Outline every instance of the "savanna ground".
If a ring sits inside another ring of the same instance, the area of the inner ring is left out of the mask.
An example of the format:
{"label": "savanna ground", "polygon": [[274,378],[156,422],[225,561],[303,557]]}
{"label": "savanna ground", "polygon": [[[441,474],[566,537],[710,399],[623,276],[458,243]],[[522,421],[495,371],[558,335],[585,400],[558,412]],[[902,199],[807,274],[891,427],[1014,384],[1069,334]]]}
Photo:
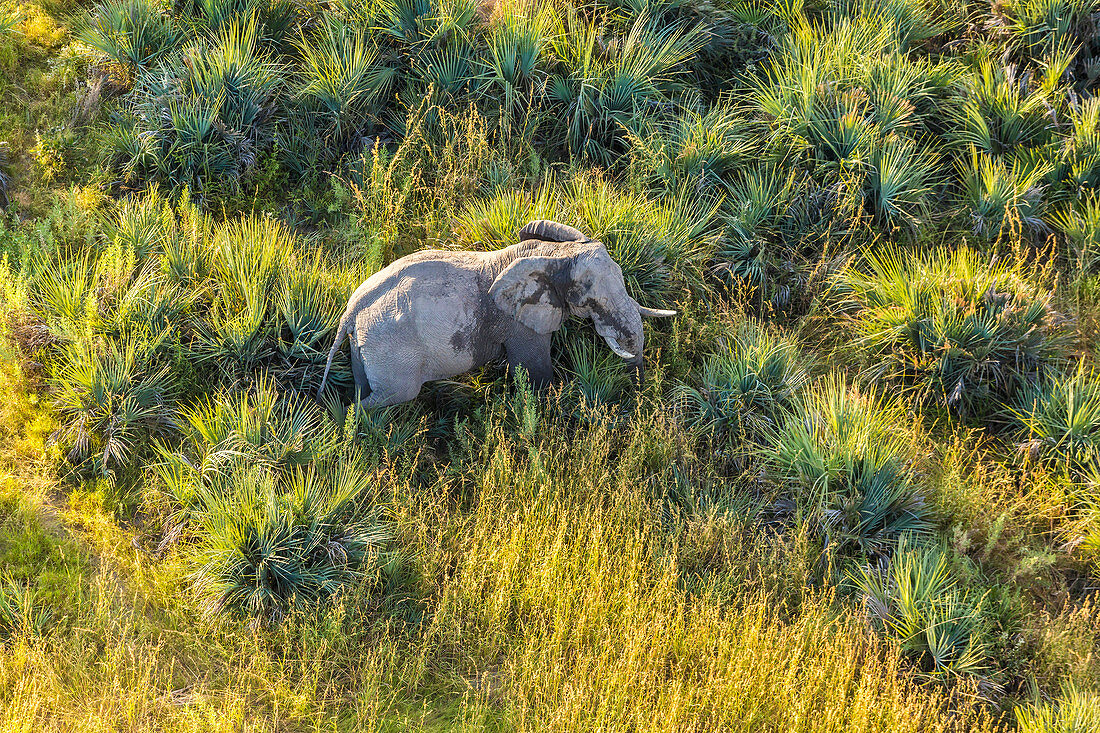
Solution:
{"label": "savanna ground", "polygon": [[[791,0],[610,0],[574,5],[568,0],[176,0],[8,0],[0,6],[0,676],[0,730],[395,730],[1092,731],[1100,729],[1100,336],[1100,5],[1090,0]],[[538,217],[559,219],[606,243],[640,303],[679,310],[676,318],[647,325],[646,375],[639,385],[587,325],[572,320],[554,339],[558,386],[540,394],[496,365],[427,388],[414,403],[373,411],[354,410],[345,350],[326,394],[314,398],[336,323],[350,290],[385,263],[423,247],[490,249],[514,243],[516,228]]]}

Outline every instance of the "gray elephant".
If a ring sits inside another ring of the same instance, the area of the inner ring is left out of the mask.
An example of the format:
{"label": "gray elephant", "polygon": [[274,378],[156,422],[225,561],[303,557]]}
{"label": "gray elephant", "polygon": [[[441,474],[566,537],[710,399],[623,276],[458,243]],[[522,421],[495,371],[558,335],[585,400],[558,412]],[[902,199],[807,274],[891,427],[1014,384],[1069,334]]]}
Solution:
{"label": "gray elephant", "polygon": [[613,352],[641,369],[643,340],[642,317],[669,317],[676,312],[642,307],[627,294],[621,269],[601,243],[591,240],[572,227],[549,221],[534,221],[520,229],[520,243],[492,252],[426,250],[401,258],[368,278],[350,297],[330,350],[319,394],[323,393],[334,354],[345,336],[350,337],[353,376],[365,407],[384,406],[415,399],[424,382],[449,378],[499,358],[503,352],[510,367],[524,366],[535,386],[543,386],[552,380],[551,334],[560,328],[567,314],[590,318]]}

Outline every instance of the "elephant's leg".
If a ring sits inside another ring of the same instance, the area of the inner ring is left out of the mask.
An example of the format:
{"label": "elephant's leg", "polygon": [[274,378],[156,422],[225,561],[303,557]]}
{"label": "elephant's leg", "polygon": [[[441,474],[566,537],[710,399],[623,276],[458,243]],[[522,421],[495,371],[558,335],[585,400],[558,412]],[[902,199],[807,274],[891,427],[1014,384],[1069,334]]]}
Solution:
{"label": "elephant's leg", "polygon": [[422,386],[422,382],[418,380],[411,382],[403,382],[399,384],[389,384],[371,379],[372,390],[369,395],[360,400],[359,406],[364,408],[388,406],[410,401],[416,398]]}
{"label": "elephant's leg", "polygon": [[533,387],[540,388],[547,386],[553,381],[553,370],[551,358],[551,334],[539,334],[529,330],[526,333],[515,335],[504,342],[508,363],[510,368],[521,366],[525,368],[529,375]]}
{"label": "elephant's leg", "polygon": [[398,350],[382,354],[373,353],[368,349],[362,349],[362,363],[365,373],[365,380],[369,385],[370,393],[361,399],[359,403],[361,407],[382,407],[409,401],[417,396],[424,382],[419,366],[419,357],[415,354]]}
{"label": "elephant's leg", "polygon": [[362,395],[368,394],[371,389],[366,375],[360,346],[357,342],[357,337],[353,334],[351,340],[350,359],[353,376],[357,392]]}

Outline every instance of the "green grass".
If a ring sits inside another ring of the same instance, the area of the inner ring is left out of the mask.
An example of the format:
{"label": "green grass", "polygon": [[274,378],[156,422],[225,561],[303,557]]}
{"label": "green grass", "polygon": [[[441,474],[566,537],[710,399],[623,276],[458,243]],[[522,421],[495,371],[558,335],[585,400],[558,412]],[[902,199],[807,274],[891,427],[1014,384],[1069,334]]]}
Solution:
{"label": "green grass", "polygon": [[[985,7],[906,0],[830,0],[824,3],[399,0],[369,4],[242,0],[0,3],[0,553],[0,730],[551,730],[1058,731],[1090,726],[1100,685],[1100,615],[1095,611],[1100,549],[1095,378],[1100,161],[1099,49],[1089,1],[1030,0]],[[414,402],[378,410],[351,409],[351,368],[341,348],[324,398],[314,399],[334,329],[349,292],[387,263],[422,248],[494,250],[515,243],[518,228],[540,217],[560,220],[605,243],[638,302],[679,312],[647,323],[644,377],[637,379],[587,325],[571,319],[551,340],[557,385],[540,392],[498,363],[427,386]]]}

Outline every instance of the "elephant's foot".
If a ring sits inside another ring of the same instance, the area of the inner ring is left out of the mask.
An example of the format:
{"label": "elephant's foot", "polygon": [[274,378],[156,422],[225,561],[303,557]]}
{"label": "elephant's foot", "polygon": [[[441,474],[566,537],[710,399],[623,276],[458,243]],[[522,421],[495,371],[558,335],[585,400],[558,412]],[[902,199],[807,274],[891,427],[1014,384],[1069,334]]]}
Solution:
{"label": "elephant's foot", "polygon": [[373,388],[370,394],[360,400],[357,405],[361,408],[373,408],[384,407],[410,401],[416,397],[419,393],[421,386],[418,384],[414,387],[405,387],[389,390],[379,387]]}

